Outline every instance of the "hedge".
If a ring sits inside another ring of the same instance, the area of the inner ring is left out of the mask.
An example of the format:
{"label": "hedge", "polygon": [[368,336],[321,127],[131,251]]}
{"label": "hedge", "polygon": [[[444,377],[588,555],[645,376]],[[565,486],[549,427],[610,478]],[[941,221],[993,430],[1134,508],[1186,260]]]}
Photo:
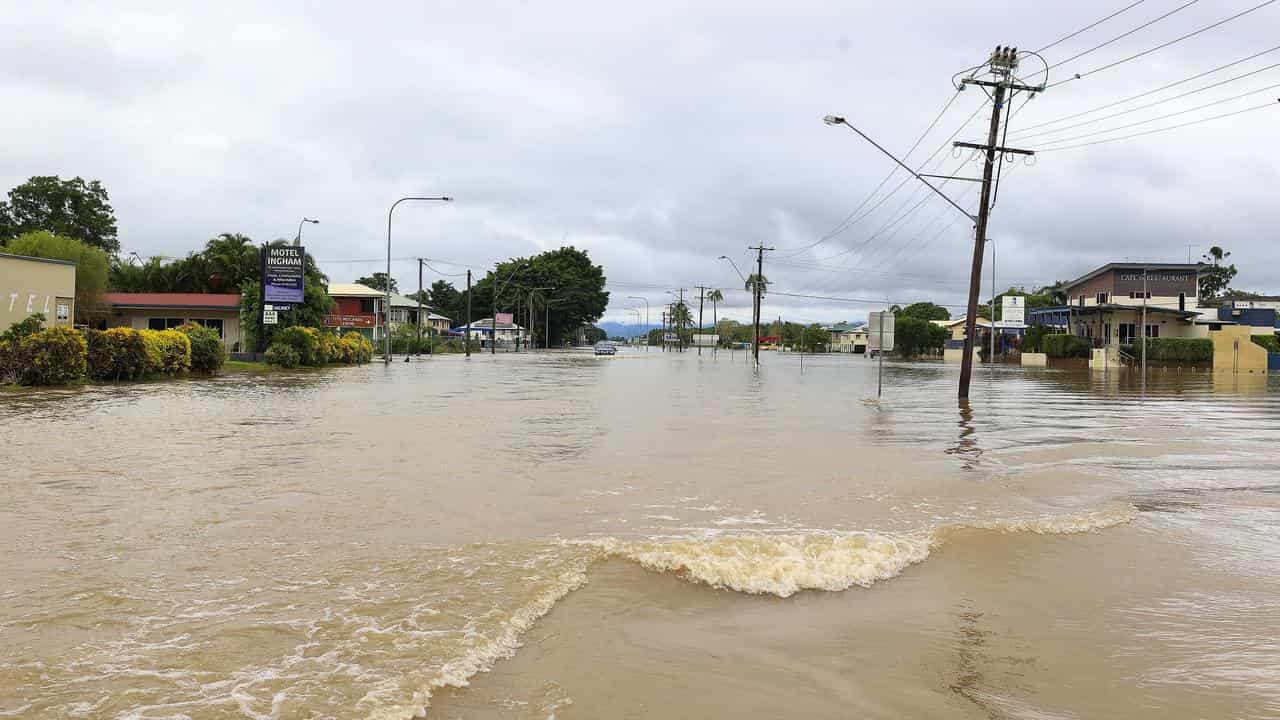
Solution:
{"label": "hedge", "polygon": [[12,384],[20,381],[23,362],[20,357],[19,348],[21,341],[27,337],[43,330],[44,315],[36,313],[19,322],[13,324],[4,333],[0,333],[0,384]]}
{"label": "hedge", "polygon": [[118,327],[103,331],[89,330],[85,332],[88,347],[87,364],[89,376],[96,380],[134,380],[144,378],[148,371],[147,349],[140,331],[126,327]]}
{"label": "hedge", "polygon": [[186,335],[176,330],[171,329],[162,331],[152,330],[143,330],[137,331],[141,336],[146,349],[147,363],[147,373],[154,374],[175,375],[188,371],[191,366],[191,343]]}
{"label": "hedge", "polygon": [[1265,348],[1270,353],[1280,353],[1280,340],[1274,335],[1252,335],[1251,338],[1253,342]]}
{"label": "hedge", "polygon": [[26,336],[17,345],[16,357],[21,383],[29,385],[65,385],[82,379],[86,372],[87,343],[84,337],[75,329],[65,326],[54,326]]}
{"label": "hedge", "polygon": [[[1165,362],[1186,363],[1209,362],[1213,360],[1214,350],[1212,340],[1200,338],[1148,338],[1147,343],[1147,362]],[[1121,350],[1136,358],[1141,358],[1141,340],[1133,344],[1122,346]]]}
{"label": "hedge", "polygon": [[293,326],[277,332],[275,340],[267,350],[265,360],[269,364],[290,368],[299,365],[318,366],[337,363],[358,364],[371,362],[374,350],[372,343],[362,335],[354,331],[340,337],[334,333],[321,332],[309,327]]}
{"label": "hedge", "polygon": [[1043,336],[1040,343],[1043,351],[1050,358],[1088,358],[1092,349],[1092,343],[1087,339],[1067,334],[1051,334]]}
{"label": "hedge", "polygon": [[219,334],[211,329],[198,324],[187,322],[175,329],[187,336],[190,344],[190,369],[194,372],[205,374],[213,374],[222,368],[226,357],[225,349]]}

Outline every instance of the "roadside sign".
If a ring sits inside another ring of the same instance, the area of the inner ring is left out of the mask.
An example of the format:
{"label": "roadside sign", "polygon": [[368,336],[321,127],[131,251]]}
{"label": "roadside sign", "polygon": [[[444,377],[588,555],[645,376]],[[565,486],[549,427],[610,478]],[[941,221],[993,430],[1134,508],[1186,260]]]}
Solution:
{"label": "roadside sign", "polygon": [[893,313],[888,311],[877,311],[869,313],[868,331],[868,350],[891,352],[894,348],[894,341],[895,317]]}
{"label": "roadside sign", "polygon": [[265,325],[271,325],[278,324],[278,312],[274,310],[264,310],[262,316],[262,323]]}
{"label": "roadside sign", "polygon": [[1001,298],[1002,321],[997,324],[1009,327],[1019,327],[1025,324],[1025,298],[1020,296],[1012,296],[1006,295]]}
{"label": "roadside sign", "polygon": [[264,302],[300,303],[304,302],[304,267],[305,249],[300,246],[288,246],[268,245],[263,248],[261,275],[263,286],[263,298]]}
{"label": "roadside sign", "polygon": [[512,313],[495,313],[494,318],[497,323],[502,324],[514,324],[514,317]]}

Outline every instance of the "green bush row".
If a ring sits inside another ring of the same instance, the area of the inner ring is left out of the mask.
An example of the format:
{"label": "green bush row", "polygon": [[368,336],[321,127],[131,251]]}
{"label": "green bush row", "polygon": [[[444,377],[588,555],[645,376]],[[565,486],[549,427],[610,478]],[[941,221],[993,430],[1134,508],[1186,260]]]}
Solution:
{"label": "green bush row", "polygon": [[1274,335],[1252,335],[1251,338],[1253,342],[1265,348],[1270,353],[1280,353],[1280,340]]}
{"label": "green bush row", "polygon": [[265,359],[267,363],[281,367],[290,368],[300,365],[313,367],[329,364],[359,364],[371,362],[374,350],[372,343],[361,334],[353,331],[341,336],[334,333],[322,332],[310,327],[292,326],[278,332],[273,342],[266,352]]}
{"label": "green bush row", "polygon": [[120,327],[104,331],[90,330],[79,331],[61,325],[42,330],[43,316],[35,315],[9,328],[0,338],[0,383],[20,383],[30,385],[59,385],[77,382],[87,377],[96,380],[134,380],[156,375],[175,376],[189,372],[212,373],[221,368],[225,355],[221,340],[213,330],[194,324],[186,324],[176,329],[157,331]]}
{"label": "green bush row", "polygon": [[1050,358],[1087,358],[1091,354],[1092,344],[1088,339],[1066,334],[1045,334],[1040,339],[1040,345],[1044,353]]}
{"label": "green bush row", "polygon": [[[1201,338],[1147,338],[1147,362],[1164,362],[1187,363],[1212,362],[1214,353],[1212,340]],[[1121,350],[1135,358],[1140,358],[1142,351],[1141,338],[1136,343],[1121,345]]]}

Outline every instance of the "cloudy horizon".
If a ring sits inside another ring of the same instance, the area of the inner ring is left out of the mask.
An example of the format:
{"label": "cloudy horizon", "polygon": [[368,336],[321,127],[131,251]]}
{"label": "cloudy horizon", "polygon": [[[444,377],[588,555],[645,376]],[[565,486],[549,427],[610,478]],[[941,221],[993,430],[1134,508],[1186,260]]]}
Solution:
{"label": "cloudy horizon", "polygon": [[[101,180],[111,195],[124,254],[182,256],[221,232],[241,232],[259,241],[293,236],[303,215],[321,220],[303,231],[305,244],[334,283],[383,270],[388,206],[405,195],[452,195],[456,203],[400,205],[394,220],[393,272],[403,291],[417,286],[417,256],[448,274],[569,244],[587,250],[608,276],[612,302],[603,320],[629,323],[642,295],[656,309],[673,289],[707,285],[726,290],[720,316],[746,320],[750,304],[728,255],[746,274],[749,244],[771,245],[764,272],[774,285],[762,314],[805,322],[863,320],[873,304],[829,298],[963,304],[973,243],[970,222],[913,180],[855,224],[841,225],[892,169],[892,163],[848,128],[823,125],[823,115],[839,114],[896,153],[904,154],[953,96],[952,75],[983,61],[997,43],[1038,49],[1130,4],[1090,1],[979,9],[932,1],[902,6],[818,2],[752,6],[715,2],[696,7],[581,4],[258,4],[32,3],[10,8],[0,78],[11,111],[1,119],[0,190],[38,174]],[[1264,235],[1273,223],[1280,150],[1267,140],[1280,110],[1263,109],[1167,132],[1038,155],[1034,164],[1006,164],[988,235],[997,247],[997,286],[1050,284],[1117,260],[1185,261],[1218,244],[1233,253],[1239,289],[1280,294],[1280,247]],[[1280,26],[1279,5],[1259,10],[1156,52],[1051,88],[1024,107],[1018,100],[1007,144],[1048,150],[1053,140],[1085,135],[1078,143],[1132,134],[1276,101],[1280,49],[1269,53]],[[1259,4],[1256,0],[1197,3],[1074,61],[1076,55],[1178,7],[1170,0],[1150,0],[1046,51],[1052,84],[1156,46]],[[988,112],[981,90],[960,92],[908,161],[922,162],[971,116],[956,140],[981,141]],[[1151,97],[1048,128],[1031,127],[1173,83],[1257,53],[1259,57]],[[928,166],[940,174],[980,175],[981,167],[944,149]],[[1128,110],[1255,70],[1252,76],[1133,113]],[[954,182],[944,190],[973,212],[977,184]],[[870,208],[906,176],[899,173],[863,209]],[[991,265],[985,265],[982,297],[989,297]],[[1020,74],[1039,78],[1029,61]]]}

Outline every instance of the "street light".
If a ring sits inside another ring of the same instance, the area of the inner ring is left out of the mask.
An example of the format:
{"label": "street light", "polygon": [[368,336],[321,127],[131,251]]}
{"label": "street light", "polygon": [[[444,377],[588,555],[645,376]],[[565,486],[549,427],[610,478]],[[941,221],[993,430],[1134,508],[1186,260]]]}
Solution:
{"label": "street light", "polygon": [[[637,321],[636,324],[639,325],[641,320],[641,314],[639,309],[633,308],[628,309],[628,311],[636,314]],[[637,336],[633,334],[633,342]],[[646,347],[647,345],[647,337],[646,339]],[[647,327],[646,330],[647,333]]]}
{"label": "street light", "polygon": [[723,260],[727,260],[731,265],[735,271],[745,283],[747,282],[746,277],[742,274],[740,270],[736,265],[732,258],[722,255],[717,259]]}
{"label": "street light", "polygon": [[300,246],[301,242],[301,236],[302,228],[304,223],[319,224],[319,220],[303,217],[299,223],[298,230],[295,237],[294,246]]}
{"label": "street light", "polygon": [[392,345],[390,328],[391,308],[391,252],[392,230],[392,216],[394,211],[399,204],[406,201],[434,201],[451,202],[453,197],[445,196],[437,197],[403,197],[392,204],[388,212],[387,227],[387,248],[385,288],[385,305],[384,310],[386,321],[384,326],[385,340],[385,347],[384,364],[389,364],[391,360]]}
{"label": "street light", "polygon": [[649,346],[648,340],[649,324],[649,302],[646,297],[638,296],[627,296],[627,299],[637,299],[642,300],[645,304],[645,315],[644,319],[645,327],[645,342],[646,352],[648,352]]}

